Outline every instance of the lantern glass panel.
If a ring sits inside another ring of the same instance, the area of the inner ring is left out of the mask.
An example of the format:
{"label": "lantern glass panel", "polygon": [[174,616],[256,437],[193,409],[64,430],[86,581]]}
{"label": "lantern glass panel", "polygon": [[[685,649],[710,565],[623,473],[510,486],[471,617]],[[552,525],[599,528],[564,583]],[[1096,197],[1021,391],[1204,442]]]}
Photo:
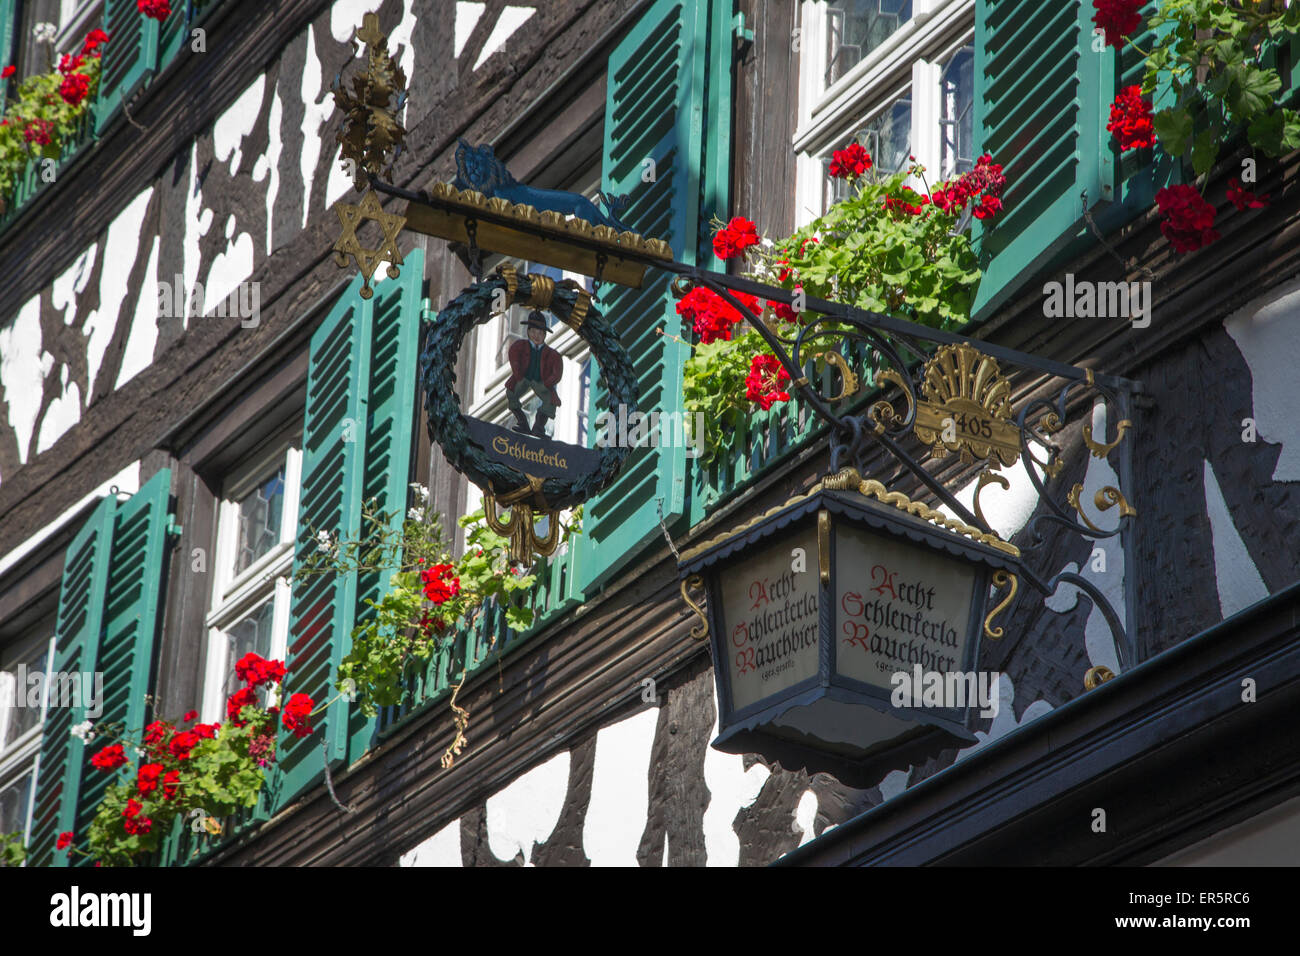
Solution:
{"label": "lantern glass panel", "polygon": [[887,538],[841,522],[836,527],[835,605],[838,615],[836,669],[839,674],[884,689],[890,689],[892,674],[911,671],[919,663],[923,671],[944,673],[965,669],[977,572],[973,566],[896,538]]}
{"label": "lantern glass panel", "polygon": [[816,530],[809,528],[734,565],[722,574],[723,631],[718,644],[728,649],[732,710],[739,711],[818,674],[819,583]]}

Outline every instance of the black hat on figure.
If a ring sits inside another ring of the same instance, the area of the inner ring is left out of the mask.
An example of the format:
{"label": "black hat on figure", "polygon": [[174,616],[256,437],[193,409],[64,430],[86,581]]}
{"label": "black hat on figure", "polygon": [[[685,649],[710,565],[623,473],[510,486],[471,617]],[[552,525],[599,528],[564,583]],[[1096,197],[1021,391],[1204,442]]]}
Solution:
{"label": "black hat on figure", "polygon": [[526,324],[527,329],[537,328],[545,332],[549,330],[549,324],[542,312],[533,309],[529,314]]}

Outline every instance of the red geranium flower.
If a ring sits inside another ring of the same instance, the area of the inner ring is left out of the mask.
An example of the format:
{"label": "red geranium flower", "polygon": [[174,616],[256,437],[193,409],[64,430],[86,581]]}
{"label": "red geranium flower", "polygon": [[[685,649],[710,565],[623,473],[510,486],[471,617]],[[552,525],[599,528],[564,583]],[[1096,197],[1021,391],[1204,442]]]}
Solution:
{"label": "red geranium flower", "polygon": [[152,821],[150,818],[144,817],[137,819],[133,817],[124,820],[124,828],[128,835],[146,835],[151,831]]}
{"label": "red geranium flower", "polygon": [[59,95],[71,106],[77,106],[88,96],[90,82],[88,77],[78,72],[74,72],[65,76],[59,88]]}
{"label": "red geranium flower", "polygon": [[453,564],[439,564],[420,572],[425,597],[436,605],[442,605],[460,592],[460,579],[453,573]]}
{"label": "red geranium flower", "polygon": [[163,779],[164,799],[169,800],[173,799],[176,795],[179,787],[179,781],[180,775],[179,771],[174,770],[166,773]]}
{"label": "red geranium flower", "polygon": [[733,217],[727,225],[718,231],[713,240],[713,247],[717,258],[724,260],[741,255],[746,248],[756,245],[760,242],[754,223],[742,217]]}
{"label": "red geranium flower", "polygon": [[863,146],[855,142],[844,149],[832,151],[832,160],[829,167],[829,174],[834,178],[855,179],[865,174],[873,165],[873,160]]}
{"label": "red geranium flower", "polygon": [[285,728],[293,732],[295,736],[300,738],[310,736],[313,731],[309,721],[310,714],[314,708],[314,701],[306,694],[298,693],[293,695],[285,705],[283,710],[282,721]]}
{"label": "red geranium flower", "polygon": [[137,0],[138,10],[145,16],[153,18],[161,22],[167,19],[171,13],[170,0]]}
{"label": "red geranium flower", "polygon": [[1151,104],[1141,97],[1141,86],[1131,85],[1120,91],[1110,109],[1110,119],[1106,128],[1116,136],[1121,151],[1133,148],[1142,148],[1154,146],[1155,136]]}
{"label": "red geranium flower", "polygon": [[16,65],[9,65],[0,70],[0,78],[6,79],[15,75],[16,71]]}
{"label": "red geranium flower", "polygon": [[[885,210],[897,210],[911,216],[921,215],[924,211],[923,207],[931,202],[929,196],[917,194],[909,187],[903,186],[904,195],[900,197],[886,196],[884,202]],[[908,200],[916,200],[914,203]]]}
{"label": "red geranium flower", "polygon": [[106,771],[114,770],[126,763],[127,759],[121,744],[113,744],[103,748],[91,758],[91,764],[98,769]]}
{"label": "red geranium flower", "polygon": [[192,728],[193,733],[202,739],[213,739],[220,726],[220,723],[204,724],[199,723]]}
{"label": "red geranium flower", "polygon": [[255,653],[249,652],[235,664],[236,677],[253,687],[272,681],[277,682],[281,680],[287,671],[280,661],[269,661]]}
{"label": "red geranium flower", "polygon": [[[742,321],[744,316],[712,290],[702,286],[697,286],[689,291],[677,305],[676,311],[692,323],[693,330],[700,336],[701,343],[706,344],[719,340],[730,340],[733,326]],[[731,292],[753,316],[757,316],[761,311],[757,298],[741,292]]]}
{"label": "red geranium flower", "polygon": [[81,53],[84,55],[100,55],[99,47],[109,40],[109,35],[101,29],[97,28],[91,31],[85,39]]}
{"label": "red geranium flower", "polygon": [[182,718],[184,722],[187,722],[196,719],[198,715],[196,710],[192,710],[187,712]]}
{"label": "red geranium flower", "polygon": [[169,752],[180,760],[185,760],[189,758],[190,752],[202,739],[198,734],[192,731],[185,731],[174,736],[168,745]]}
{"label": "red geranium flower", "polygon": [[1238,182],[1231,182],[1227,188],[1227,197],[1240,212],[1250,208],[1264,208],[1270,205],[1267,196],[1258,196],[1252,191],[1244,190]]}
{"label": "red geranium flower", "polygon": [[59,834],[56,844],[56,850],[62,850],[70,846],[74,838],[73,832],[68,831]]}
{"label": "red geranium flower", "polygon": [[1216,212],[1214,207],[1203,199],[1194,186],[1187,184],[1161,188],[1155,195],[1156,203],[1166,218],[1161,224],[1161,231],[1177,252],[1190,252],[1199,249],[1221,237],[1213,228]]}
{"label": "red geranium flower", "polygon": [[767,411],[774,403],[788,401],[791,396],[780,387],[790,381],[790,376],[775,356],[768,354],[757,354],[752,358],[749,373],[746,379],[747,399],[756,402]]}
{"label": "red geranium flower", "polygon": [[245,707],[256,706],[258,702],[255,691],[250,687],[244,687],[230,696],[227,703],[227,716],[237,726],[242,726],[247,722],[240,720],[240,713]]}
{"label": "red geranium flower", "polygon": [[1140,9],[1145,0],[1093,0],[1093,5],[1096,11],[1092,19],[1097,26],[1105,31],[1105,44],[1121,48],[1124,44],[1124,37],[1133,34],[1141,21]]}
{"label": "red geranium flower", "polygon": [[33,119],[24,130],[24,137],[27,142],[42,146],[50,144],[53,131],[53,123],[47,120],[39,119]]}
{"label": "red geranium flower", "polygon": [[144,806],[133,798],[128,798],[126,806],[121,815],[128,818],[133,818],[139,815]]}
{"label": "red geranium flower", "polygon": [[142,795],[150,793],[157,789],[159,779],[164,770],[163,765],[158,763],[143,764],[139,769],[137,779],[137,788]]}
{"label": "red geranium flower", "polygon": [[982,220],[989,218],[1001,210],[1003,205],[1000,198],[988,195],[977,197],[972,211],[975,218]]}

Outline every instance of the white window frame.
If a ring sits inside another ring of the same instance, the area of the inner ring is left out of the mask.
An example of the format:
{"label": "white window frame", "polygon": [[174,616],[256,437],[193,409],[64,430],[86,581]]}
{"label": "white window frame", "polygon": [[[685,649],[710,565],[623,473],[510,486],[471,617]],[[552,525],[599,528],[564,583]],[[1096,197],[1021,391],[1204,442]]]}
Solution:
{"label": "white window frame", "polygon": [[[29,771],[32,775],[32,783],[36,781],[40,750],[48,708],[48,679],[43,686],[40,721],[20,737],[6,745],[0,743],[0,789],[4,789]],[[48,676],[53,665],[55,649],[55,637],[51,633],[48,637],[36,636],[21,640],[5,648],[0,666],[0,741],[4,740],[8,730],[9,710],[15,694],[26,689],[16,687],[16,681],[9,678],[8,669],[13,663],[29,661],[45,644],[45,671]],[[21,832],[24,845],[29,842],[36,793],[29,791],[27,811]]]}
{"label": "white window frame", "polygon": [[[205,722],[224,721],[225,688],[235,662],[228,659],[229,630],[270,598],[274,609],[270,658],[283,660],[287,654],[291,590],[290,582],[298,523],[302,459],[301,438],[296,434],[284,436],[229,474],[217,504],[215,544],[212,567],[212,597],[205,623],[208,635],[200,716]],[[240,498],[248,493],[280,463],[285,467],[285,493],[280,537],[273,548],[237,575],[234,570],[238,544]]]}
{"label": "white window frame", "polygon": [[[806,0],[802,6],[798,119],[792,146],[796,156],[796,227],[803,227],[822,213],[824,183],[821,158],[827,150],[844,146],[851,131],[883,114],[903,95],[911,98],[911,153],[926,170],[926,179],[932,184],[940,178],[942,99],[940,85],[942,65],[962,47],[974,42],[974,0],[913,0],[913,16],[828,89],[824,83],[827,64],[828,10],[827,0]],[[919,190],[923,187],[918,179],[908,183]]]}

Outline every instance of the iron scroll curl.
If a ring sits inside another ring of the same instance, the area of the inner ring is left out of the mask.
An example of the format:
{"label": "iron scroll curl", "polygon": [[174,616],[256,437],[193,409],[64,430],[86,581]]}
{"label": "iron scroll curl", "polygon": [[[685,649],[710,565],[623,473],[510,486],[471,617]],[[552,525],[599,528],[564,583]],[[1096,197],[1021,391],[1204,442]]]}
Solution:
{"label": "iron scroll curl", "polygon": [[576,284],[555,283],[544,277],[494,275],[463,290],[423,331],[419,365],[430,438],[440,446],[451,465],[491,494],[505,497],[533,486],[531,502],[540,511],[576,506],[608,487],[615,479],[631,449],[614,443],[601,448],[596,469],[575,478],[548,478],[539,482],[509,465],[490,459],[471,439],[456,391],[455,359],[468,332],[487,320],[503,296],[507,304],[522,304],[547,309],[572,328],[588,344],[599,367],[608,410],[617,415],[620,404],[635,409],[638,397],[636,374],[628,354],[601,312]]}

